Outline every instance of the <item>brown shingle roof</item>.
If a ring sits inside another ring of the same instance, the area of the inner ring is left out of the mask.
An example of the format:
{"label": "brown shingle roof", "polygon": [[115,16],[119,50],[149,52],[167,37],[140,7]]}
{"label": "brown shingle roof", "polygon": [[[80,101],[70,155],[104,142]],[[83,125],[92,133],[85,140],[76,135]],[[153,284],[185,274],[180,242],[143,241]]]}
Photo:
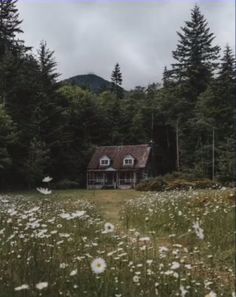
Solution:
{"label": "brown shingle roof", "polygon": [[111,165],[108,167],[114,167],[112,168],[118,169],[125,168],[123,165],[123,160],[127,155],[131,155],[135,158],[135,162],[133,167],[131,168],[145,168],[147,164],[149,157],[151,149],[151,147],[147,144],[143,144],[139,145],[134,145],[112,146],[107,146],[97,147],[88,165],[88,169],[104,169],[104,167],[100,165],[100,159],[104,156],[108,156],[111,160]]}

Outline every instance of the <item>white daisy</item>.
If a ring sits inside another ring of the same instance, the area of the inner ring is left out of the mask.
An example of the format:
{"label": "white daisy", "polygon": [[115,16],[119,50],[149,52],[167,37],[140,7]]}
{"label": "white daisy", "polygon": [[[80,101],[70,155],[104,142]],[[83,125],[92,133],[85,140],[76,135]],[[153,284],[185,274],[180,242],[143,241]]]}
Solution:
{"label": "white daisy", "polygon": [[207,297],[217,297],[216,293],[212,291],[211,292],[204,296]]}
{"label": "white daisy", "polygon": [[107,265],[106,264],[105,260],[101,258],[97,258],[93,260],[91,264],[91,268],[94,273],[97,274],[103,273],[105,270]]}
{"label": "white daisy", "polygon": [[42,181],[43,182],[47,183],[52,181],[54,179],[48,176],[46,177],[44,177]]}
{"label": "white daisy", "polygon": [[52,191],[46,188],[43,188],[39,187],[41,188],[36,188],[38,192],[42,193],[40,194],[48,195],[52,193]]}
{"label": "white daisy", "polygon": [[115,228],[114,225],[108,222],[106,224],[105,222],[104,229],[103,233],[108,233],[113,232]]}
{"label": "white daisy", "polygon": [[185,296],[188,292],[189,291],[185,290],[185,288],[181,285],[180,287],[181,297],[185,297]]}
{"label": "white daisy", "polygon": [[139,281],[139,276],[135,275],[133,278],[133,282],[136,283],[140,282]]}
{"label": "white daisy", "polygon": [[202,240],[204,239],[204,235],[203,230],[200,226],[198,221],[194,223],[193,224],[193,228],[198,238]]}
{"label": "white daisy", "polygon": [[71,270],[70,276],[75,276],[77,274],[78,270],[76,269],[72,271]]}
{"label": "white daisy", "polygon": [[179,268],[180,267],[180,263],[179,263],[175,261],[173,262],[172,263],[172,264],[170,268],[170,269],[175,270]]}
{"label": "white daisy", "polygon": [[150,241],[150,237],[140,237],[139,240],[142,241]]}
{"label": "white daisy", "polygon": [[41,290],[48,287],[48,282],[40,282],[34,286],[39,290]]}
{"label": "white daisy", "polygon": [[29,289],[29,285],[25,284],[24,284],[20,286],[15,288],[15,289],[13,290],[18,291]]}

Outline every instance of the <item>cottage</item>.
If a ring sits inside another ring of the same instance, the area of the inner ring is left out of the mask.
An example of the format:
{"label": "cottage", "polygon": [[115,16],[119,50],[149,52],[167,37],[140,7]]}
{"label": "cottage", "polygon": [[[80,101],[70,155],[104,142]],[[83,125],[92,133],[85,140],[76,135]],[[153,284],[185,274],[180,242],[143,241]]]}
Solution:
{"label": "cottage", "polygon": [[97,147],[89,163],[87,170],[87,189],[97,189],[112,188],[125,189],[134,188],[137,183],[141,180],[146,178],[150,174],[151,166],[151,146],[147,144],[142,144],[140,145],[107,146]]}

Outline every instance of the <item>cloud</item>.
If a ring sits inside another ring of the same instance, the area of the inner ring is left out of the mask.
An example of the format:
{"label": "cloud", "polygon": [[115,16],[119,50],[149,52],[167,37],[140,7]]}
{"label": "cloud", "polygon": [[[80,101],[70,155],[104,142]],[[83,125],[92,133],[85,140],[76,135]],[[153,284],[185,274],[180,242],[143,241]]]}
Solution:
{"label": "cloud", "polygon": [[222,1],[186,1],[175,1],[169,0],[144,2],[140,1],[73,1],[49,1],[29,0],[18,3],[20,14],[24,21],[22,25],[24,32],[24,38],[27,44],[37,48],[41,40],[46,40],[50,49],[55,50],[55,54],[58,65],[58,69],[62,74],[62,78],[67,78],[74,75],[92,72],[109,79],[116,62],[120,62],[124,86],[128,89],[138,85],[145,85],[149,83],[161,81],[162,73],[165,65],[168,66],[173,62],[171,53],[175,48],[178,40],[176,32],[184,25],[184,21],[189,20],[191,9],[195,3],[199,3],[201,10],[207,19],[212,32],[216,35],[216,43],[223,47],[227,42],[234,49],[234,22],[235,18],[234,2],[230,0]]}

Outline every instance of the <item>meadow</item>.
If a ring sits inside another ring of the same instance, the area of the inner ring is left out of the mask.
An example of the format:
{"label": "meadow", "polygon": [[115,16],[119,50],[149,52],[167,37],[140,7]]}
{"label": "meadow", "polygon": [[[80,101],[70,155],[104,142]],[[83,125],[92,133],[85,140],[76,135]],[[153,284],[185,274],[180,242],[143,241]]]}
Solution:
{"label": "meadow", "polygon": [[165,297],[179,296],[184,297],[199,297],[235,296],[234,275],[235,195],[234,189],[223,188],[216,190],[199,190],[159,192],[113,191],[54,191],[50,196],[38,193],[4,194],[0,195],[0,297],[31,297],[38,296],[53,297],[62,296],[75,297],[79,296],[114,297],[158,296]]}

